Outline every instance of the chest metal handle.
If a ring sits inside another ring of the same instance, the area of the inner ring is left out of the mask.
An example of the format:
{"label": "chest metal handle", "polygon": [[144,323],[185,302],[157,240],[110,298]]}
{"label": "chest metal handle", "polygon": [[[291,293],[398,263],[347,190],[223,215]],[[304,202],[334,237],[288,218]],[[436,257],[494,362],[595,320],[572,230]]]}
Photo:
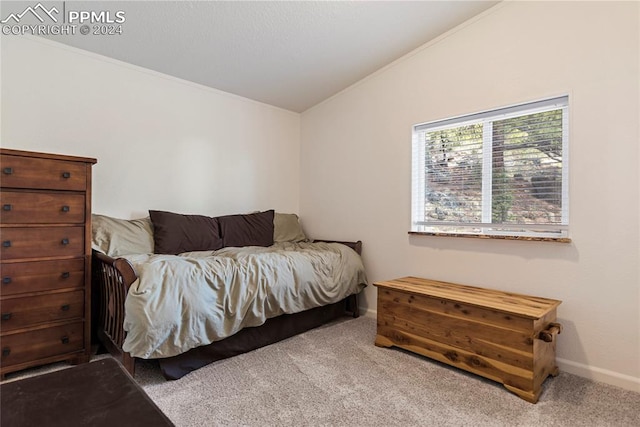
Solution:
{"label": "chest metal handle", "polygon": [[12,313],[2,313],[1,315],[1,319],[4,320],[10,320],[12,317]]}
{"label": "chest metal handle", "polygon": [[70,310],[70,306],[69,304],[65,304],[61,306],[61,310],[64,311],[68,311]]}
{"label": "chest metal handle", "polygon": [[3,210],[6,211],[11,211],[12,209],[12,205],[10,204],[4,204],[3,206]]}
{"label": "chest metal handle", "polygon": [[61,211],[64,212],[68,212],[70,211],[70,207],[65,205],[66,206],[62,206]]}
{"label": "chest metal handle", "polygon": [[11,277],[5,276],[7,277],[3,277],[2,282],[3,284],[7,285],[11,283],[12,281]]}
{"label": "chest metal handle", "polygon": [[3,241],[2,246],[6,248],[12,247],[11,246],[11,241],[9,240],[5,241]]}
{"label": "chest metal handle", "polygon": [[70,273],[68,272],[63,272],[61,275],[62,278],[66,278],[65,279],[70,277]]}
{"label": "chest metal handle", "polygon": [[63,178],[67,179],[71,177],[71,173],[69,172],[63,172],[62,175]]}
{"label": "chest metal handle", "polygon": [[68,344],[69,342],[69,338],[68,336],[65,336],[61,337],[61,343],[64,344]]}
{"label": "chest metal handle", "polygon": [[11,175],[13,173],[13,169],[10,167],[6,167],[3,169],[3,173],[7,175]]}
{"label": "chest metal handle", "polygon": [[64,245],[68,245],[70,243],[68,238],[64,238],[61,240],[61,244]]}
{"label": "chest metal handle", "polygon": [[2,350],[2,356],[6,356],[5,357],[10,355],[11,351],[12,350],[8,347],[4,347]]}

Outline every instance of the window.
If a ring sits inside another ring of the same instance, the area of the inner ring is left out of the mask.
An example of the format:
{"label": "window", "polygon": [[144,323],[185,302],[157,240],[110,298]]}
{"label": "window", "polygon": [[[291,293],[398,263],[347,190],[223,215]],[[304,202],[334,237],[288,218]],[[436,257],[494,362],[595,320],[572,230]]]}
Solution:
{"label": "window", "polygon": [[566,238],[568,233],[568,98],[567,96],[413,126],[412,231],[416,233],[541,238]]}

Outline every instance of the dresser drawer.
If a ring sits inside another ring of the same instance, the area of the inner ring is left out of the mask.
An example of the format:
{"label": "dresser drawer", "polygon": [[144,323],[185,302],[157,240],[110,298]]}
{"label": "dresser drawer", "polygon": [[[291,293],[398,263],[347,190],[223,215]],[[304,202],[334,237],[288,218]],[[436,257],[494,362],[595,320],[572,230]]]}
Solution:
{"label": "dresser drawer", "polygon": [[72,323],[20,333],[12,334],[10,333],[2,336],[1,353],[1,363],[3,367],[9,366],[44,358],[79,351],[83,349],[83,335],[84,323],[81,321]]}
{"label": "dresser drawer", "polygon": [[2,263],[2,274],[0,280],[0,295],[4,297],[23,293],[44,291],[69,288],[80,288],[84,287],[84,259],[74,259],[70,260],[42,261],[12,263]]}
{"label": "dresser drawer", "polygon": [[78,226],[76,227],[40,227],[28,228],[24,227],[4,228],[1,231],[2,235],[1,260],[23,259],[42,257],[75,256],[84,256],[84,227]]}
{"label": "dresser drawer", "polygon": [[60,320],[81,319],[84,317],[84,291],[75,291],[44,295],[40,295],[31,297],[11,298],[0,302],[0,321],[2,326],[0,329],[4,332],[35,325],[39,323],[52,322]]}
{"label": "dresser drawer", "polygon": [[4,332],[43,323],[63,320],[80,319],[84,318],[84,291],[77,291],[26,297],[13,298],[0,301],[0,329]]}
{"label": "dresser drawer", "polygon": [[85,194],[59,193],[3,191],[0,194],[0,206],[3,224],[67,223],[85,223]]}
{"label": "dresser drawer", "polygon": [[68,190],[85,191],[87,182],[87,168],[84,163],[71,161],[24,157],[9,155],[1,155],[0,175],[2,180],[2,187],[60,190]]}

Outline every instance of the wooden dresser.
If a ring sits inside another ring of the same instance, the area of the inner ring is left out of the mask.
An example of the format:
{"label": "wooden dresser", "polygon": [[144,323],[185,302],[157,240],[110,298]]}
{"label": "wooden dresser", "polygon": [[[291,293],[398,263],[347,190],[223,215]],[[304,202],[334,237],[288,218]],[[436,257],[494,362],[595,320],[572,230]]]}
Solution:
{"label": "wooden dresser", "polygon": [[383,347],[397,346],[502,383],[508,389],[529,402],[536,403],[540,395],[542,383],[550,375],[554,376],[559,374],[555,359],[556,335],[563,329],[556,321],[556,310],[561,301],[413,277],[406,277],[389,281],[374,283],[378,288],[377,327],[376,345]]}
{"label": "wooden dresser", "polygon": [[95,159],[4,149],[0,149],[0,257],[1,261],[0,306],[0,347],[1,351],[0,376],[29,367],[64,360],[74,363],[88,362],[90,355],[91,184],[91,166],[96,163]]}

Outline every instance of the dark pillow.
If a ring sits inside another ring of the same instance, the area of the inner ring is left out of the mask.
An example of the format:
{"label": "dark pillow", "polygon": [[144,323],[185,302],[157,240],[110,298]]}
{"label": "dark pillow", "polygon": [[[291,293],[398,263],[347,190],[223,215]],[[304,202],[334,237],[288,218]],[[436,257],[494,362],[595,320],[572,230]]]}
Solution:
{"label": "dark pillow", "polygon": [[168,212],[150,210],[149,212],[154,230],[154,253],[159,254],[177,254],[185,252],[196,251],[216,250],[223,247],[219,224],[216,218],[198,215],[185,215]]}
{"label": "dark pillow", "polygon": [[258,246],[271,246],[274,242],[274,209],[269,211],[240,215],[232,215],[217,217],[219,224],[224,246],[229,247]]}

